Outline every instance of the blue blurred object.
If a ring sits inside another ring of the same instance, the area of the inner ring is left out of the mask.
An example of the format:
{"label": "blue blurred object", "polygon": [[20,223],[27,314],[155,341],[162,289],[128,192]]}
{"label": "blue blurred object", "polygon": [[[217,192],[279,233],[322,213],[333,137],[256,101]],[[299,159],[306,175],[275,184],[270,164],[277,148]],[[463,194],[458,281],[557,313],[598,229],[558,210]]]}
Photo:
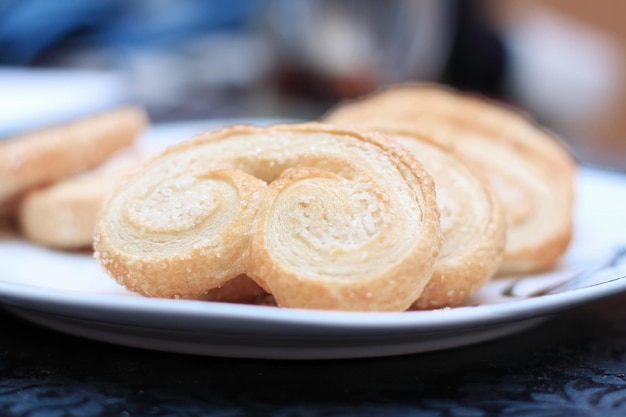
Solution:
{"label": "blue blurred object", "polygon": [[233,30],[245,27],[259,2],[247,0],[211,0],[207,1],[197,0],[91,0],[69,1],[47,0],[0,0],[0,64],[11,65],[31,65],[47,53],[68,43],[77,46],[88,46],[104,49],[123,47],[128,48],[140,48],[158,45],[166,46],[190,36],[207,31]]}
{"label": "blue blurred object", "polygon": [[116,2],[105,2],[94,0],[87,0],[76,2],[62,2],[51,0],[0,0],[0,63],[14,65],[23,65],[32,63],[41,53],[65,37],[82,28],[95,27],[111,15],[111,6]]}

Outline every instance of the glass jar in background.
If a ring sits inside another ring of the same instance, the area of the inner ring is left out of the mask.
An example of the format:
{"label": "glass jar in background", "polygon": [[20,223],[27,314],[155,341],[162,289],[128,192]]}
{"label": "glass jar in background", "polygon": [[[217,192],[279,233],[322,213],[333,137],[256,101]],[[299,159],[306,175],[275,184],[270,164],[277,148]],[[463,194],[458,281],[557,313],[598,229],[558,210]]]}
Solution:
{"label": "glass jar in background", "polygon": [[441,73],[448,57],[452,36],[450,5],[448,1],[428,0],[298,0],[270,0],[260,19],[262,32],[268,37],[276,52],[276,66],[272,81],[279,91],[288,95],[312,97],[323,100],[332,101],[365,93],[381,85],[408,80],[436,80]]}

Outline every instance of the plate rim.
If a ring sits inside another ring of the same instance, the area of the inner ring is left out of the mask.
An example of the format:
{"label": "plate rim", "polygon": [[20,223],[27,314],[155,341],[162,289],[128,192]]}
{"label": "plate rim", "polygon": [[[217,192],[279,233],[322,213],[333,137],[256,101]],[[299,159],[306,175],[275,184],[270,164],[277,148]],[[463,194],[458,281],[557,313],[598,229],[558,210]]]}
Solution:
{"label": "plate rim", "polygon": [[[366,336],[375,337],[402,334],[443,333],[488,326],[504,326],[553,314],[626,291],[626,277],[564,292],[527,298],[512,298],[502,302],[423,311],[385,312],[362,312],[311,310],[193,300],[182,300],[147,298],[136,295],[122,295],[87,293],[5,281],[0,275],[0,308],[8,310],[21,310],[42,315],[57,315],[77,319],[96,320],[113,325],[141,326],[164,330],[182,331],[208,331],[231,324],[239,324],[231,333],[238,334],[248,331],[260,322],[275,334],[282,332],[289,335],[301,334],[305,337],[328,333],[336,337]],[[229,120],[206,120],[163,124],[160,131],[182,127],[191,130],[213,127],[228,124]],[[607,173],[612,181],[619,176],[621,185],[626,189],[626,176],[589,167],[580,167],[579,177],[584,172],[592,176]],[[236,119],[237,122],[258,123],[293,122],[280,119],[270,120]]]}
{"label": "plate rim", "polygon": [[[626,291],[626,277],[561,293],[544,295],[536,297],[515,299],[493,304],[468,306],[422,311],[388,312],[362,312],[311,310],[193,300],[160,299],[137,296],[89,294],[0,281],[0,304],[15,308],[26,309],[44,314],[58,314],[70,317],[85,317],[80,314],[98,315],[108,313],[104,323],[146,325],[146,319],[162,316],[170,317],[164,324],[171,324],[178,320],[185,319],[196,321],[215,319],[255,323],[260,322],[268,325],[330,330],[347,329],[358,332],[372,332],[395,333],[399,331],[425,332],[455,330],[470,326],[479,327],[500,324],[510,321],[524,320],[551,314]],[[212,328],[212,322],[205,328]]]}

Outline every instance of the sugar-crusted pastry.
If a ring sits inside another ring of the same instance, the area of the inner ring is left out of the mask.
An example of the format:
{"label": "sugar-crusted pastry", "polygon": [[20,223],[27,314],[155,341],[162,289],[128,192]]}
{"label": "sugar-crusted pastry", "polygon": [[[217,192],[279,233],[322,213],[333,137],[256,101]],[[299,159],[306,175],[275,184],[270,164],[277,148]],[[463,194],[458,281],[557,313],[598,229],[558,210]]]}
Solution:
{"label": "sugar-crusted pastry", "polygon": [[95,240],[96,256],[102,266],[116,279],[131,290],[157,297],[198,296],[242,274],[248,275],[275,298],[278,306],[289,307],[348,310],[405,310],[417,299],[432,274],[441,243],[441,234],[434,186],[431,178],[405,149],[376,134],[312,123],[265,127],[238,126],[206,134],[172,147],[143,164],[105,203],[97,221]]}
{"label": "sugar-crusted pastry", "polygon": [[424,134],[451,148],[486,177],[502,204],[507,225],[507,242],[503,261],[498,273],[502,275],[532,273],[550,268],[566,250],[572,235],[575,164],[568,152],[548,133],[520,114],[489,101],[464,95],[449,89],[425,85],[401,85],[388,88],[361,99],[341,105],[328,114],[325,121],[333,123],[396,128],[400,127]]}
{"label": "sugar-crusted pastry", "polygon": [[0,141],[0,204],[15,198],[28,190],[47,185],[72,175],[98,166],[117,150],[130,145],[139,135],[147,124],[146,113],[140,107],[124,107],[83,118],[74,121],[45,128]]}
{"label": "sugar-crusted pastry", "polygon": [[502,211],[498,200],[485,178],[452,153],[450,149],[434,141],[429,136],[399,127],[387,126],[381,129],[391,137],[409,150],[431,175],[435,183],[443,239],[442,248],[439,254],[432,277],[422,294],[412,305],[412,309],[429,309],[458,306],[472,293],[480,288],[494,276],[502,261],[506,239],[506,228]]}

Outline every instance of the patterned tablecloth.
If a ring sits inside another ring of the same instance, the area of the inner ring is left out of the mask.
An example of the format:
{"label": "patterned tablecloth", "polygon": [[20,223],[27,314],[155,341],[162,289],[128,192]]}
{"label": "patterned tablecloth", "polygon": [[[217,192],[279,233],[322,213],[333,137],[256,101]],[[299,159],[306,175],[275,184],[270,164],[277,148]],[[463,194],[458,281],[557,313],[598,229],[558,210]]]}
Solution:
{"label": "patterned tablecloth", "polygon": [[554,416],[626,416],[626,295],[619,295],[556,316],[540,326],[516,335],[470,347],[432,353],[372,359],[318,361],[281,361],[230,359],[156,352],[122,347],[80,339],[37,327],[0,312],[0,415],[5,416],[249,416],[342,416],[346,415],[456,417],[507,416],[549,417]]}

